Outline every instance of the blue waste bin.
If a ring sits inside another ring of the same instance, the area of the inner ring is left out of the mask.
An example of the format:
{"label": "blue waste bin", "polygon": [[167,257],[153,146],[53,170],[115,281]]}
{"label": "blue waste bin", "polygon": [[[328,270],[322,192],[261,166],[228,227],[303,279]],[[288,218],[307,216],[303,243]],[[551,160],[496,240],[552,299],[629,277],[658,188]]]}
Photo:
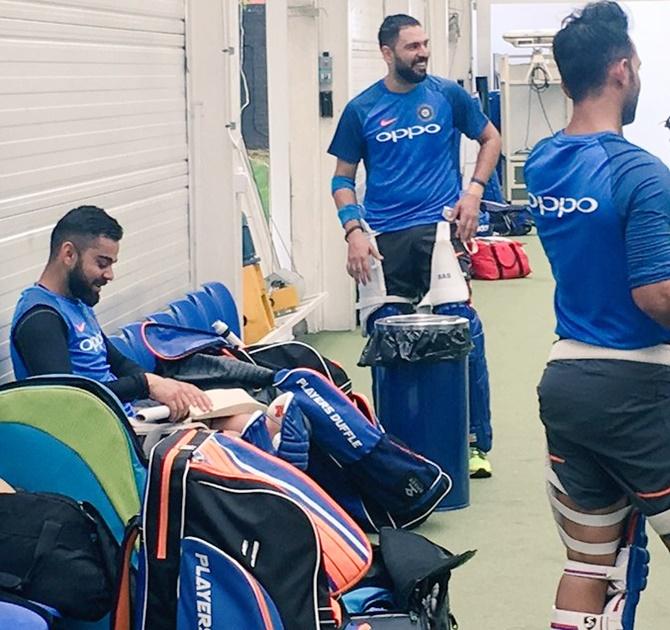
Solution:
{"label": "blue waste bin", "polygon": [[378,417],[388,433],[400,439],[412,449],[439,464],[452,480],[452,489],[437,507],[438,511],[463,508],[469,506],[469,473],[468,380],[467,357],[472,347],[468,320],[460,317],[417,314],[386,317],[376,321],[373,336],[361,359],[362,364],[371,365],[373,370],[373,391]]}

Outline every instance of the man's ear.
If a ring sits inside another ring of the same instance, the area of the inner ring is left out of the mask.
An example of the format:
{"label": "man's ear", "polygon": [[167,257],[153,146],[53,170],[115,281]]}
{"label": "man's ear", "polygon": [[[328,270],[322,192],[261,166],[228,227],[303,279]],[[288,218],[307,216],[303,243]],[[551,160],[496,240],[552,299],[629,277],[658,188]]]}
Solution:
{"label": "man's ear", "polygon": [[77,249],[75,245],[70,241],[64,241],[61,246],[58,257],[68,268],[72,268],[77,263],[79,254]]}
{"label": "man's ear", "polygon": [[384,60],[389,66],[393,62],[394,54],[392,48],[387,45],[382,45],[380,48]]}
{"label": "man's ear", "polygon": [[610,78],[620,85],[624,85],[629,81],[631,70],[631,62],[628,58],[623,58],[611,64],[609,71]]}

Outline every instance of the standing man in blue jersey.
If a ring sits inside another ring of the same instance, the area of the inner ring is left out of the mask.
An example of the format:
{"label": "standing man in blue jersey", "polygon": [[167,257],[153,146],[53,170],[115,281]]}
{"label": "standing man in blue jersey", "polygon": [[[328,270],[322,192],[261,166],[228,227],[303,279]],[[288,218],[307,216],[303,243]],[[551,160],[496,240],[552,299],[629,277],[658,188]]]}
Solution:
{"label": "standing man in blue jersey", "polygon": [[[337,159],[332,191],[348,247],[347,271],[363,288],[373,279],[372,266],[382,265],[383,297],[371,313],[361,313],[361,324],[368,333],[372,330],[375,320],[388,315],[411,312],[430,290],[431,268],[439,223],[444,221],[445,209],[452,224],[451,239],[465,273],[469,269],[469,258],[463,244],[473,238],[477,228],[482,194],[499,158],[501,143],[498,132],[469,94],[455,82],[428,74],[427,67],[430,54],[428,39],[420,23],[412,17],[400,14],[387,17],[381,25],[378,36],[381,53],[388,68],[387,75],[349,102],[344,110],[329,150]],[[475,346],[470,358],[471,477],[490,477],[491,467],[486,455],[491,447],[489,388],[481,323],[467,296],[460,303],[432,304],[435,313],[460,315],[468,317]],[[461,133],[481,144],[473,177],[463,192],[459,160]],[[355,192],[355,175],[361,159],[366,170],[366,190],[364,204],[358,204]]]}
{"label": "standing man in blue jersey", "polygon": [[555,303],[557,337],[539,387],[540,413],[548,441],[548,495],[569,558],[558,588],[551,629],[633,629],[636,603],[646,581],[648,557],[640,512],[670,549],[670,172],[661,161],[623,138],[623,127],[634,120],[640,88],[640,60],[628,33],[627,17],[615,1],[593,3],[567,18],[554,40],[554,53],[566,93],[574,103],[573,117],[566,129],[536,145],[525,166],[526,181],[537,227],[556,282]]}

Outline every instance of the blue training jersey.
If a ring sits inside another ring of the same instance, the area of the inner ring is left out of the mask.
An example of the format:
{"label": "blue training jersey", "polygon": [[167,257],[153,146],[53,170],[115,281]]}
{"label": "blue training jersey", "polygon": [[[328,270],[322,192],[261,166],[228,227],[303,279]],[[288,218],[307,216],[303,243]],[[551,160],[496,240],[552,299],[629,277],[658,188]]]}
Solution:
{"label": "blue training jersey", "polygon": [[[61,316],[66,325],[68,348],[73,374],[89,378],[98,382],[105,383],[117,380],[108,361],[107,352],[101,328],[92,308],[79,300],[71,299],[55,293],[39,285],[33,285],[22,292],[15,310],[11,328],[13,333],[14,328],[23,315],[35,306],[42,305],[50,307]],[[10,352],[15,376],[17,380],[24,379],[30,376],[13,341],[13,334],[11,334]],[[128,415],[135,415],[130,404],[125,404],[124,409]]]}
{"label": "blue training jersey", "polygon": [[441,221],[444,206],[453,206],[459,198],[461,190],[459,150],[462,133],[472,139],[479,138],[488,122],[477,101],[455,82],[430,75],[407,94],[390,92],[381,79],[347,104],[327,152],[353,165],[363,160],[366,170],[365,219],[372,229],[382,233]]}
{"label": "blue training jersey", "polygon": [[556,333],[561,337],[603,347],[619,349],[635,349],[670,342],[670,331],[653,320],[635,305],[631,289],[670,279],[670,172],[660,160],[612,132],[575,136],[560,132],[536,145],[526,163],[525,176],[531,206],[541,241],[549,260],[556,283],[555,308],[557,322]]}

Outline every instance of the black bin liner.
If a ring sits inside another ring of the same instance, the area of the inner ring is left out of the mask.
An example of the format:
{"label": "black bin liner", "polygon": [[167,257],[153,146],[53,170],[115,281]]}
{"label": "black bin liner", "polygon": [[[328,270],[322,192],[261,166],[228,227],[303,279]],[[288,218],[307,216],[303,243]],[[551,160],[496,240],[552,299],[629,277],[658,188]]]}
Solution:
{"label": "black bin liner", "polygon": [[426,314],[411,314],[386,317],[375,322],[375,328],[366,345],[357,364],[362,367],[384,365],[392,365],[400,363],[431,362],[464,359],[473,348],[467,319],[461,317]]}

